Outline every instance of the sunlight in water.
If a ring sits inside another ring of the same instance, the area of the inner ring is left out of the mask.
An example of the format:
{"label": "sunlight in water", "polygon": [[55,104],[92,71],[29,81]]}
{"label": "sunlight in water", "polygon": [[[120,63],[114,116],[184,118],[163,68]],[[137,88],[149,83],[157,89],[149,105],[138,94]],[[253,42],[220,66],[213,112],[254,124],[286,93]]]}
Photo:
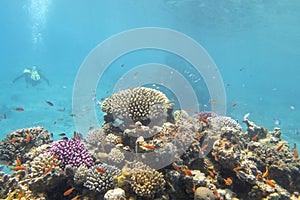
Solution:
{"label": "sunlight in water", "polygon": [[42,0],[44,1],[36,0],[30,0],[30,4],[28,9],[31,19],[32,27],[31,25],[32,33],[32,41],[34,46],[41,44],[43,41],[43,30],[45,27],[47,19],[47,14],[52,1],[53,0]]}

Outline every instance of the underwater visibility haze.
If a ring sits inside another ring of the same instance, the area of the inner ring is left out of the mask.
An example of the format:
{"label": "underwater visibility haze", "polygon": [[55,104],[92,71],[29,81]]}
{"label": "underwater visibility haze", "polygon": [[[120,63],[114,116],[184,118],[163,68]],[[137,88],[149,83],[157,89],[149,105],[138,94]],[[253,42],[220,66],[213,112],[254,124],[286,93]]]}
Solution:
{"label": "underwater visibility haze", "polygon": [[108,200],[139,199],[300,199],[300,162],[298,154],[300,143],[300,104],[299,69],[300,57],[300,2],[296,0],[283,1],[199,0],[124,0],[80,1],[30,0],[16,1],[2,0],[0,4],[1,47],[0,88],[0,199],[104,199]]}

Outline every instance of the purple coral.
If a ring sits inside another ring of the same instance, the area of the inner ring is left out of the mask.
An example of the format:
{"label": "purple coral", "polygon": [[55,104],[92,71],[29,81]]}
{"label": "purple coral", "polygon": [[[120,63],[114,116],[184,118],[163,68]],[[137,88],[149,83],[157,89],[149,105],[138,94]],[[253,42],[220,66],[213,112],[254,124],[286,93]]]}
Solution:
{"label": "purple coral", "polygon": [[64,169],[66,165],[70,165],[77,168],[81,165],[84,165],[88,167],[92,166],[94,164],[92,158],[89,154],[83,143],[80,142],[80,140],[68,139],[63,139],[65,140],[61,140],[54,142],[51,146],[51,148],[47,150],[47,153],[50,153],[51,155],[55,155],[60,162],[60,166]]}

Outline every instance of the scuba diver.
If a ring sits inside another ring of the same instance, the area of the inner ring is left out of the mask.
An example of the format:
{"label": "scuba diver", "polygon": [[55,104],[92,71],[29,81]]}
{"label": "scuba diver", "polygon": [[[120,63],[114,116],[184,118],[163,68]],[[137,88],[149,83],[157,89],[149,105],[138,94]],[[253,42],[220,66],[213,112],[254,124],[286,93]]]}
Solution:
{"label": "scuba diver", "polygon": [[28,84],[32,84],[30,85],[34,86],[38,85],[41,81],[41,80],[45,80],[47,82],[48,86],[50,85],[49,80],[38,71],[34,65],[31,70],[26,68],[24,69],[23,74],[22,74],[14,79],[13,82],[14,83],[18,80],[22,78],[24,78],[26,83],[26,87],[28,87]]}

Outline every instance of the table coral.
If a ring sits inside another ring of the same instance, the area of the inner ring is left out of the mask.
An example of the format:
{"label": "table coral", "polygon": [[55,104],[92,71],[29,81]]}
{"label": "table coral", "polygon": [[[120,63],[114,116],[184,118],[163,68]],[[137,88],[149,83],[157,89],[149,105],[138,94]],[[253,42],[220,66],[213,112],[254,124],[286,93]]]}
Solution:
{"label": "table coral", "polygon": [[163,122],[167,120],[166,114],[168,113],[168,109],[172,109],[173,108],[165,94],[157,90],[143,87],[138,87],[138,88],[123,90],[113,94],[111,97],[105,99],[101,105],[102,111],[107,113],[105,120],[108,122],[113,121],[118,118],[124,122],[129,125],[138,121],[142,122],[144,126],[147,125],[151,122],[155,121],[156,122],[163,121]]}

